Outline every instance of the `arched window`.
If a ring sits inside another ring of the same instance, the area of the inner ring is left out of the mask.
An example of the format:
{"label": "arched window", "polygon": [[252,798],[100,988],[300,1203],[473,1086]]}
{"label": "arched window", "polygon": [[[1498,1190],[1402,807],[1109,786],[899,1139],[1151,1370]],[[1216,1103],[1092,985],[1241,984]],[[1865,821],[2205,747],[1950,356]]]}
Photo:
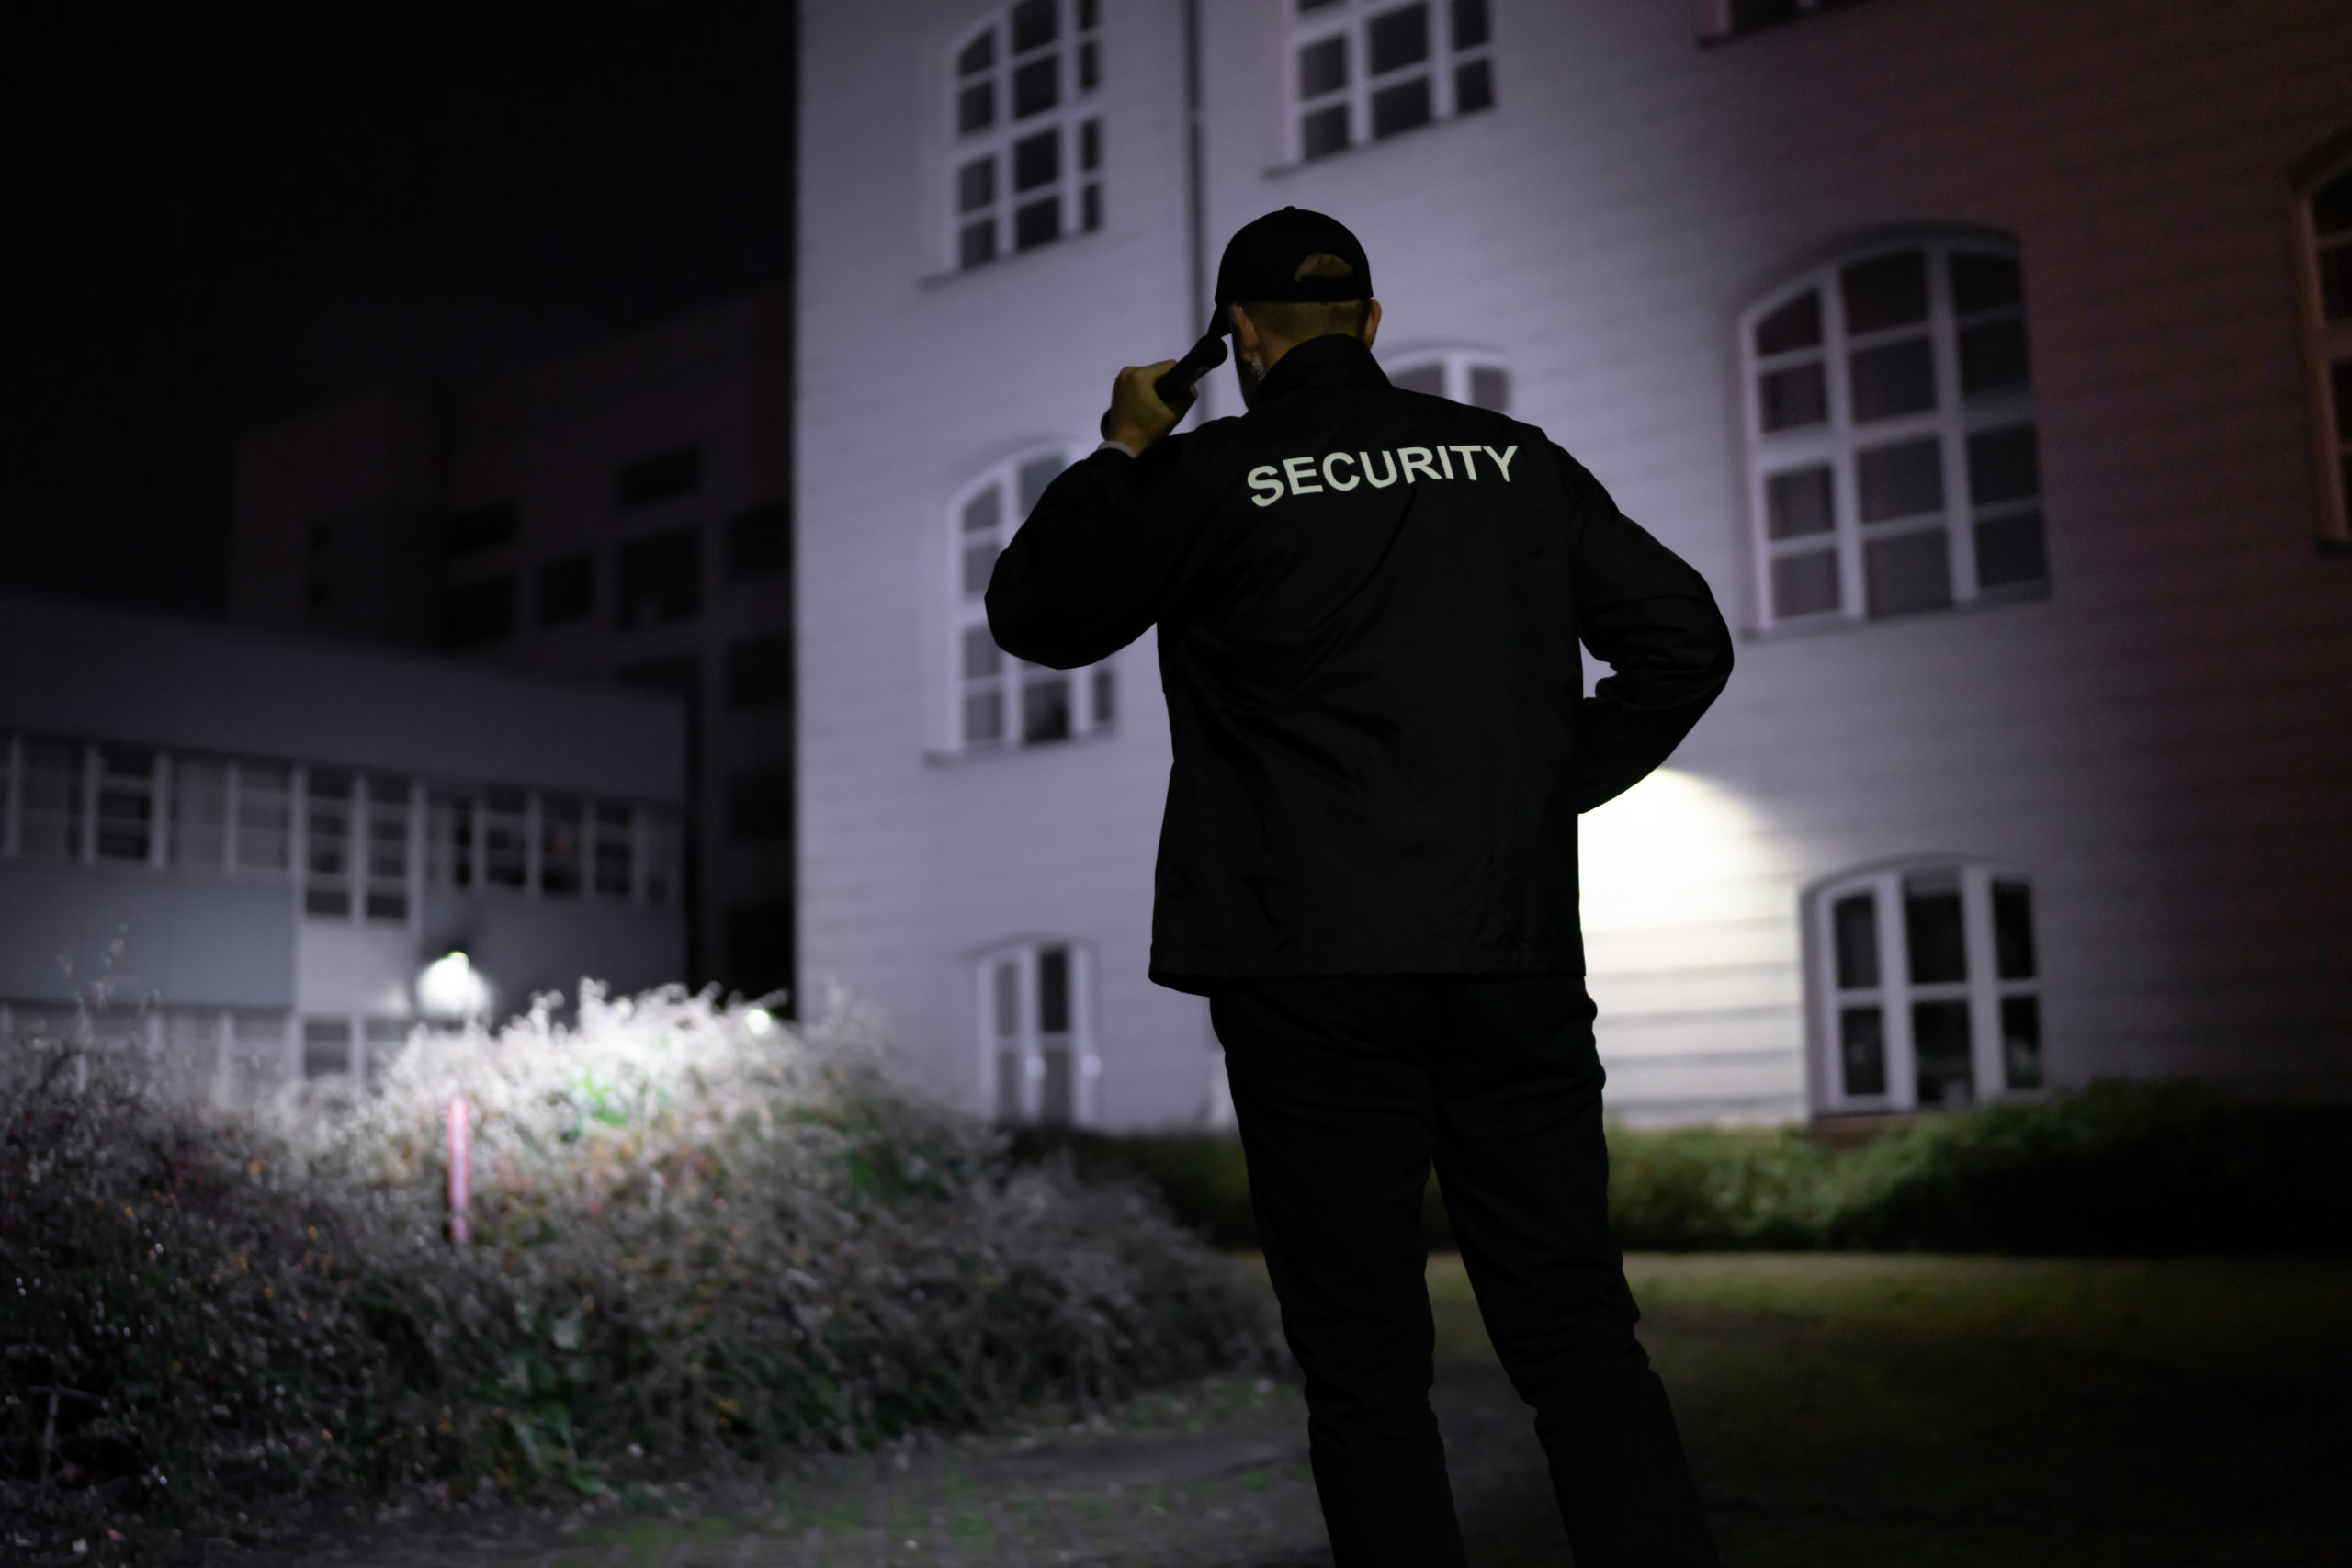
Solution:
{"label": "arched window", "polygon": [[1401,353],[1386,374],[1393,384],[1406,389],[1431,394],[1500,412],[1509,412],[1511,387],[1508,370],[1491,355],[1470,350],[1424,351]]}
{"label": "arched window", "polygon": [[1883,867],[1835,879],[1806,895],[1805,910],[1816,1043],[1816,1103],[1828,1111],[1952,1110],[2043,1085],[2040,986],[2030,884],[2020,872],[1978,863],[1931,860]]}
{"label": "arched window", "polygon": [[2014,246],[1986,236],[1942,235],[1886,242],[1852,253],[1775,288],[1743,316],[1740,333],[1758,625],[1766,626],[1881,617],[2035,594],[2047,589],[2040,475],[2021,272]]}
{"label": "arched window", "polygon": [[1099,0],[1020,0],[967,34],[955,52],[951,113],[956,130],[948,192],[957,266],[968,268],[1102,225]]}
{"label": "arched window", "polygon": [[2297,183],[2297,214],[2302,239],[2303,286],[2320,472],[2323,538],[2352,544],[2352,130],[2320,150]]}
{"label": "arched window", "polygon": [[1486,0],[1289,0],[1294,11],[1290,56],[1296,157],[1303,160],[1323,156],[1363,141],[1383,139],[1442,118],[1489,108],[1495,101],[1492,34]]}
{"label": "arched window", "polygon": [[1094,1119],[1101,1066],[1091,1025],[1093,1009],[1091,953],[1085,944],[1060,939],[1035,939],[1006,944],[981,956],[976,973],[984,1102],[999,1122],[1068,1126],[1087,1124]]}
{"label": "arched window", "polygon": [[1069,451],[1056,446],[998,464],[965,491],[951,509],[954,637],[952,646],[956,748],[963,750],[1063,741],[1111,728],[1116,714],[1115,671],[1109,660],[1078,671],[1057,671],[1015,660],[997,648],[988,627],[984,597],[997,557],[1047,486],[1071,459]]}

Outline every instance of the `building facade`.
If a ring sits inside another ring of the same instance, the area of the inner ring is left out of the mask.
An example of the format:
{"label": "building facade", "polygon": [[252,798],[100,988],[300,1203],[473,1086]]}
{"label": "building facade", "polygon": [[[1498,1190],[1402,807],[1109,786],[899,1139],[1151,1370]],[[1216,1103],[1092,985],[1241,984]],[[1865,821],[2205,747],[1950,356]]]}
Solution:
{"label": "building facade", "polygon": [[[537,992],[572,989],[584,976],[633,990],[675,978],[684,959],[680,822],[684,801],[683,716],[672,698],[453,667],[435,660],[0,595],[0,1035],[105,1036],[149,1047],[189,1091],[233,1101],[328,1073],[367,1079],[421,1015],[522,1010]],[[419,983],[432,964],[458,987]]]}
{"label": "building facade", "polygon": [[[2352,440],[2352,20],[2320,0],[2032,5],[2024,0],[1692,0],[1612,6],[1502,0],[944,0],[910,7],[803,0],[798,333],[795,410],[801,970],[882,1005],[912,1077],[979,1111],[1132,1127],[1216,1119],[1220,1070],[1203,1005],[1146,979],[1153,852],[1170,756],[1148,638],[1083,672],[1023,669],[989,642],[978,605],[994,554],[1057,468],[1086,450],[1116,368],[1180,354],[1206,317],[1204,279],[1233,229],[1283,204],[1332,212],[1364,240],[1386,312],[1378,354],[1393,378],[1540,423],[1708,580],[1743,639],[1733,685],[1665,773],[1586,818],[1584,919],[1612,1111],[1640,1121],[1905,1112],[2119,1077],[2211,1077],[2255,1093],[2352,1092],[2352,728],[2337,667],[2352,603],[2346,513]],[[1238,412],[1224,372],[1206,384],[1204,416]]]}
{"label": "building facade", "polygon": [[581,353],[505,373],[378,392],[253,434],[241,446],[237,476],[231,615],[244,626],[331,640],[405,648],[483,665],[650,690],[683,703],[686,731],[682,890],[687,948],[665,978],[713,983],[757,996],[794,986],[794,650],[789,467],[790,290],[779,287]]}

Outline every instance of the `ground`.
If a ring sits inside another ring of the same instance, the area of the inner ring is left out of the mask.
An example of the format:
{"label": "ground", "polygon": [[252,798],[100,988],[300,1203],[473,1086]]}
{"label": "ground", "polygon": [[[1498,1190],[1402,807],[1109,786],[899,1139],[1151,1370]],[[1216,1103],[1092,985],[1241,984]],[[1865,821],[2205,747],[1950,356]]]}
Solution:
{"label": "ground", "polygon": [[[1888,1565],[2352,1564],[2352,1262],[2090,1261],[1821,1255],[1715,1255],[1629,1258],[1652,1357],[1668,1382],[1730,1568]],[[1271,1380],[1224,1378],[1145,1398],[1106,1418],[852,1461],[565,1517],[505,1507],[456,1521],[401,1521],[305,1546],[299,1558],[384,1568],[529,1563],[562,1568],[890,1564],[1299,1568],[1329,1562],[1304,1461],[1304,1416],[1295,1387]],[[1430,1267],[1442,1353],[1436,1397],[1474,1564],[1566,1563],[1567,1551],[1525,1415],[1495,1365],[1458,1260],[1441,1256]]]}

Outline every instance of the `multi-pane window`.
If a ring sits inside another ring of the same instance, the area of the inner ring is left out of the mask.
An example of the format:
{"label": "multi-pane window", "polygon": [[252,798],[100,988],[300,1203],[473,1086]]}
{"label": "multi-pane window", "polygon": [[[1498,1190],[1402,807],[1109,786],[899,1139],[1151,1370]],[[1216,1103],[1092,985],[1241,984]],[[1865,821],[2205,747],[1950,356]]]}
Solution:
{"label": "multi-pane window", "polygon": [[639,898],[657,905],[669,903],[676,886],[676,822],[670,812],[624,802],[492,787],[480,792],[439,788],[429,796],[425,817],[424,863],[426,878],[435,887],[462,890],[488,887],[534,892],[549,897]]}
{"label": "multi-pane window", "polygon": [[351,773],[340,770],[314,769],[308,771],[304,817],[304,913],[317,918],[347,918],[351,910],[351,850],[354,783]]}
{"label": "multi-pane window", "polygon": [[582,894],[585,874],[586,833],[585,803],[575,795],[541,795],[538,802],[538,834],[539,838],[538,890],[545,896],[574,898]]}
{"label": "multi-pane window", "polygon": [[1396,367],[1386,372],[1392,384],[1405,389],[1430,394],[1499,412],[1509,412],[1510,388],[1509,370],[1487,356],[1466,351],[1416,354],[1404,358]]}
{"label": "multi-pane window", "polygon": [[954,53],[950,111],[955,130],[948,192],[956,265],[966,269],[1102,225],[1102,49],[1099,0],[1021,0],[967,35]]}
{"label": "multi-pane window", "polygon": [[2041,593],[2046,587],[2040,471],[2020,269],[2014,249],[1984,238],[1918,240],[1849,256],[1779,288],[1746,314],[1740,331],[1759,624],[1766,626],[1887,616]]}
{"label": "multi-pane window", "polygon": [[988,628],[984,598],[997,557],[1052,479],[1068,465],[1067,454],[1056,448],[999,466],[964,494],[950,513],[955,536],[951,548],[954,682],[957,745],[964,750],[1044,744],[1109,729],[1116,715],[1115,671],[1108,661],[1077,671],[1057,671],[1016,660],[1000,650]]}
{"label": "multi-pane window", "polygon": [[305,914],[318,919],[361,919],[389,922],[405,922],[410,913],[411,787],[406,781],[381,775],[361,775],[341,770],[314,768],[307,771],[305,794],[303,906]]}
{"label": "multi-pane window", "polygon": [[1825,1105],[1840,1110],[1954,1109],[2043,1085],[2040,987],[2030,885],[2020,874],[1975,863],[1923,863],[1878,871],[1831,884],[1809,898]]}
{"label": "multi-pane window", "polygon": [[1091,976],[1087,951],[1081,944],[1048,941],[1020,943],[990,953],[978,965],[978,1004],[985,1100],[997,1121],[1066,1126],[1091,1122],[1094,1089],[1101,1069],[1091,1035]]}
{"label": "multi-pane window", "polygon": [[238,871],[286,872],[291,864],[293,840],[292,769],[283,763],[237,762],[233,776],[234,806],[232,816],[234,831],[232,858]]}
{"label": "multi-pane window", "polygon": [[412,790],[408,781],[374,774],[361,780],[360,816],[366,826],[363,870],[362,913],[369,920],[405,921],[410,914],[410,852],[412,834]]}
{"label": "multi-pane window", "polygon": [[1418,0],[1399,6],[1384,0],[1295,0],[1290,61],[1297,157],[1309,160],[1429,124],[1432,120],[1489,108],[1495,104],[1494,53],[1487,0]]}
{"label": "multi-pane window", "polygon": [[2300,205],[2305,241],[2307,310],[2312,327],[2312,361],[2314,372],[2324,536],[2340,542],[2352,542],[2352,159],[2341,159],[2312,184]]}
{"label": "multi-pane window", "polygon": [[174,866],[218,871],[226,868],[230,845],[230,794],[232,764],[215,759],[175,755],[169,761],[168,860]]}
{"label": "multi-pane window", "polygon": [[99,860],[145,863],[154,857],[158,756],[152,749],[104,744],[96,749],[97,766],[96,784],[94,852]]}
{"label": "multi-pane window", "polygon": [[16,853],[31,858],[77,861],[84,858],[84,826],[85,748],[75,741],[25,736],[17,739],[13,850]]}

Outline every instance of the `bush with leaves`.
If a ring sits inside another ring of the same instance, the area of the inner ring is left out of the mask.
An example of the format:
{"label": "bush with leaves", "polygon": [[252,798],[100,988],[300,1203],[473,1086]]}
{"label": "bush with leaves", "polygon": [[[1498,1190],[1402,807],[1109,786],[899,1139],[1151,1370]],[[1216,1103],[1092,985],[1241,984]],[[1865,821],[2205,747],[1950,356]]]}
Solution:
{"label": "bush with leaves", "polygon": [[[804,1035],[755,1009],[670,990],[616,1000],[586,985],[571,1024],[546,1004],[497,1032],[417,1032],[370,1094],[333,1079],[255,1112],[197,1114],[155,1092],[121,1059],[58,1041],[21,1046],[0,1065],[0,1508],[14,1528],[46,1531],[95,1517],[136,1517],[217,1533],[266,1501],[433,1483],[587,1493],[713,1457],[866,1445],[911,1430],[982,1427],[1046,1399],[1094,1408],[1146,1385],[1267,1359],[1272,1329],[1261,1295],[1225,1260],[1174,1224],[1150,1187],[1057,1160],[1015,1164],[998,1132],[893,1087],[871,1023],[848,1007]],[[444,1115],[452,1099],[470,1108],[475,1189],[469,1247],[444,1239]]]}

